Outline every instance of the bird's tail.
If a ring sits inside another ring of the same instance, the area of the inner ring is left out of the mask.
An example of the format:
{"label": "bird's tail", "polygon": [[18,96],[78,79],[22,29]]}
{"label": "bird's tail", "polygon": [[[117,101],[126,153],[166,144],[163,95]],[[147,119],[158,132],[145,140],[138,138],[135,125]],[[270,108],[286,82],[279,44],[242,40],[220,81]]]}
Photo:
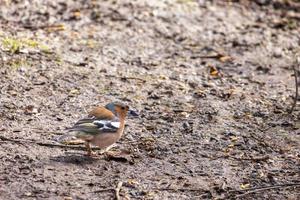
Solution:
{"label": "bird's tail", "polygon": [[54,138],[54,142],[55,141],[59,143],[63,143],[62,144],[68,143],[68,141],[76,140],[77,136],[76,138],[76,134],[73,133],[75,132],[67,131],[69,132],[63,135],[60,135]]}

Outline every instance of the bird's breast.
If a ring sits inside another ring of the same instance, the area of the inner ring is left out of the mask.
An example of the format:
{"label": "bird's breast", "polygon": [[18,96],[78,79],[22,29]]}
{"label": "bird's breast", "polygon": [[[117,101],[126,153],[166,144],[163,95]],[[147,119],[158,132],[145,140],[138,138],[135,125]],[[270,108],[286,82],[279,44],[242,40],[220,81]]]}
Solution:
{"label": "bird's breast", "polygon": [[124,127],[122,127],[115,133],[102,133],[95,136],[93,138],[91,141],[92,144],[97,146],[101,148],[105,148],[113,144],[118,141],[121,137],[123,133]]}

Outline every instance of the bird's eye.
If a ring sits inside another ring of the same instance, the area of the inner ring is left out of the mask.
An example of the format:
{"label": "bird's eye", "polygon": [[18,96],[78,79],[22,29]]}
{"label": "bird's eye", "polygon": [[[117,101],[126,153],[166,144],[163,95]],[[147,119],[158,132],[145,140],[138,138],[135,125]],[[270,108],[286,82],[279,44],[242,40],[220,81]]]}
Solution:
{"label": "bird's eye", "polygon": [[126,108],[123,106],[120,108],[123,110]]}

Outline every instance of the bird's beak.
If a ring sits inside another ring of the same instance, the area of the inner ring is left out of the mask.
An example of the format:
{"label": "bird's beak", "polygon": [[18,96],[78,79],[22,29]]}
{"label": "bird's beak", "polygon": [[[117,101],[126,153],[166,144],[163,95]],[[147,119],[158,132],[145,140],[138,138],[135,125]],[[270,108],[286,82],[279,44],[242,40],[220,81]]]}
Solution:
{"label": "bird's beak", "polygon": [[132,110],[128,110],[128,116],[131,117],[139,117],[139,115],[136,111]]}

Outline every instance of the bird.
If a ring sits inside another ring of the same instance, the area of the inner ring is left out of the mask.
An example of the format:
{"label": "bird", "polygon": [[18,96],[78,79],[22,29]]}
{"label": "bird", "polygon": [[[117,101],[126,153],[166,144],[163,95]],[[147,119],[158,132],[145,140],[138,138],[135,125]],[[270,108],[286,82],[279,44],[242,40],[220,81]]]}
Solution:
{"label": "bird", "polygon": [[70,132],[76,132],[76,137],[84,141],[88,156],[97,156],[91,149],[91,144],[97,146],[101,149],[106,149],[106,150],[120,139],[124,132],[125,122],[127,115],[131,116],[136,117],[138,116],[137,112],[129,109],[129,106],[122,103],[117,102],[113,102],[103,106],[99,106],[95,108],[88,113],[88,116],[76,122],[72,127],[67,130]]}

